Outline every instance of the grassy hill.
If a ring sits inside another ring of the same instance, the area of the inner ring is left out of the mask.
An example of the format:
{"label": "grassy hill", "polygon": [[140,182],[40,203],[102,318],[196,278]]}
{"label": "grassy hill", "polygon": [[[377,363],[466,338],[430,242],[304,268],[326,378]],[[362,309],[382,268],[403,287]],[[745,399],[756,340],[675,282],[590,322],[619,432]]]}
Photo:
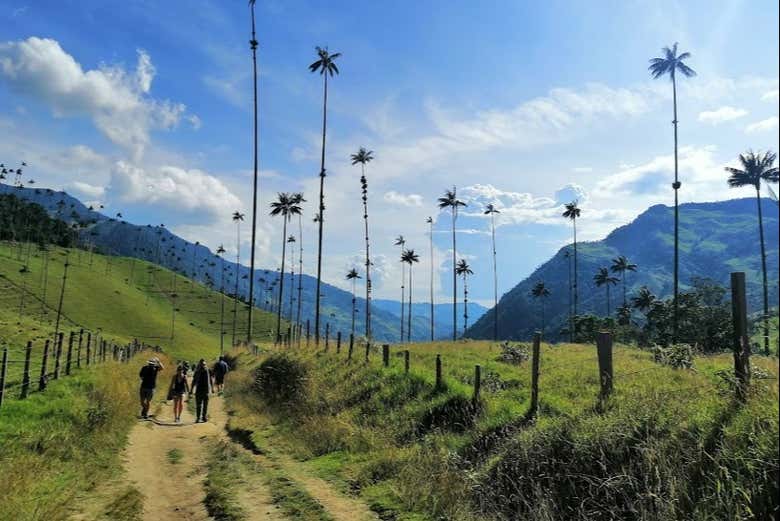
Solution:
{"label": "grassy hill", "polygon": [[[593,346],[566,344],[541,346],[540,409],[535,421],[526,417],[530,398],[530,361],[514,365],[499,360],[499,346],[483,341],[411,345],[411,371],[405,375],[401,351],[394,351],[387,369],[376,351],[365,364],[362,353],[350,363],[344,354],[303,351],[264,354],[259,360],[243,354],[238,371],[233,374],[226,398],[231,411],[229,429],[273,460],[283,453],[305,463],[309,471],[367,502],[380,518],[402,521],[544,519],[769,519],[778,502],[778,371],[776,359],[754,357],[754,388],[746,406],[735,404],[728,377],[733,363],[729,354],[695,358],[693,371],[656,364],[651,353],[617,345],[614,353],[615,393],[605,402],[599,402],[596,353]],[[475,405],[472,399],[475,363],[482,367],[482,397]],[[434,387],[435,356],[442,353],[444,387]]]}
{"label": "grassy hill", "polygon": [[[681,290],[688,288],[694,277],[708,277],[728,288],[730,272],[743,270],[746,274],[750,314],[761,310],[761,269],[756,204],[755,198],[748,198],[711,203],[688,203],[680,206],[680,274]],[[629,296],[645,284],[657,296],[665,298],[672,293],[673,209],[663,205],[656,205],[645,211],[632,222],[613,231],[604,240],[578,243],[579,313],[606,314],[606,297],[604,288],[597,288],[592,279],[599,267],[609,267],[613,258],[623,254],[639,267],[636,273],[627,273],[627,292]],[[546,304],[548,338],[554,339],[566,323],[569,306],[568,277],[568,260],[564,255],[572,246],[568,244],[502,297],[498,305],[500,338],[528,339],[540,325],[539,303],[530,296],[531,288],[539,281],[544,281],[551,292]],[[778,299],[778,229],[780,222],[777,203],[765,198],[762,203],[766,241],[770,300],[776,307]],[[468,336],[472,338],[492,338],[494,310],[490,310],[469,329]],[[613,288],[611,301],[613,317],[617,306],[622,303],[622,288],[620,284]],[[587,227],[587,215],[583,214],[578,223],[578,230]]]}

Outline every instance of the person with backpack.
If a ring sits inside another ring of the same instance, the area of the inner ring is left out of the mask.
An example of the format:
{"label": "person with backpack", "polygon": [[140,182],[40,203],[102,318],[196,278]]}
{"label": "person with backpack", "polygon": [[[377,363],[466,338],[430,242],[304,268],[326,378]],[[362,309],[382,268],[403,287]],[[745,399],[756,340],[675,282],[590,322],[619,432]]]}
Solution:
{"label": "person with backpack", "polygon": [[139,377],[141,380],[140,391],[139,391],[141,406],[141,418],[148,419],[148,414],[156,385],[157,374],[164,368],[158,357],[154,357],[148,361],[146,365],[142,367],[139,373]]}
{"label": "person with backpack", "polygon": [[184,395],[190,391],[190,388],[187,379],[185,366],[182,364],[177,367],[176,373],[173,377],[170,385],[168,394],[169,398],[173,400],[174,420],[177,423],[181,421],[181,416],[183,405]]}
{"label": "person with backpack", "polygon": [[221,394],[224,390],[224,380],[226,375],[229,371],[229,366],[225,360],[225,356],[220,356],[213,369],[215,388],[216,386],[216,392]]}
{"label": "person with backpack", "polygon": [[195,395],[196,407],[196,423],[207,421],[207,414],[209,395],[212,391],[212,386],[211,375],[206,363],[205,359],[200,359],[199,363],[194,371],[192,381],[192,391]]}

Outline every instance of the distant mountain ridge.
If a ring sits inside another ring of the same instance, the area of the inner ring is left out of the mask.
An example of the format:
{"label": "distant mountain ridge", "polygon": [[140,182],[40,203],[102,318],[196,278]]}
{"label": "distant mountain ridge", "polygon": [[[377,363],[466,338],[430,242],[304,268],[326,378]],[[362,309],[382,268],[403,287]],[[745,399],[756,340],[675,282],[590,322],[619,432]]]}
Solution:
{"label": "distant mountain ridge", "polygon": [[[104,253],[144,259],[177,271],[204,284],[211,283],[217,289],[221,287],[220,266],[224,266],[224,284],[226,293],[235,294],[237,273],[239,295],[248,299],[249,268],[226,259],[219,261],[214,252],[205,246],[189,242],[163,227],[137,225],[109,217],[84,205],[81,201],[65,192],[42,188],[18,188],[0,183],[0,193],[9,193],[42,206],[52,215],[58,215],[67,222],[87,224],[79,229],[81,239],[92,243]],[[322,290],[321,319],[323,334],[326,322],[330,324],[331,331],[348,335],[351,328],[352,294],[323,281]],[[400,309],[400,301],[381,300],[372,305],[372,330],[374,339],[378,341],[394,342],[399,340],[400,316],[392,308]],[[279,277],[278,271],[256,267],[255,303],[261,307],[275,305],[279,294],[266,289]],[[412,322],[412,340],[426,340],[430,338],[429,304],[414,304]],[[316,278],[303,273],[301,317],[303,323],[308,319],[314,328],[314,305],[316,289]],[[297,312],[298,274],[291,284],[289,272],[285,277],[285,289],[283,312],[288,317],[290,308],[289,289],[293,288],[293,313]],[[437,338],[448,338],[452,333],[451,308],[449,313],[436,313],[436,326]],[[364,319],[365,299],[356,297],[356,333],[359,337],[364,331]],[[475,318],[485,312],[486,308],[470,304],[469,311]]]}
{"label": "distant mountain ridge", "polygon": [[[759,311],[762,297],[760,250],[756,198],[745,198],[719,202],[687,203],[680,206],[680,283],[683,291],[695,276],[708,277],[727,287],[731,271],[746,271],[750,311]],[[623,254],[639,266],[637,273],[627,273],[628,299],[641,285],[646,285],[659,297],[669,297],[672,291],[673,209],[664,205],[655,205],[646,210],[630,223],[613,230],[604,240],[578,243],[579,313],[606,314],[606,289],[594,287],[593,277],[599,267],[609,267],[613,258]],[[535,282],[544,281],[551,293],[546,302],[546,333],[548,338],[556,339],[567,321],[569,305],[568,288],[568,259],[563,255],[572,246],[568,244],[502,297],[498,306],[500,338],[527,339],[540,327],[540,304],[529,295]],[[778,204],[770,199],[762,199],[770,297],[770,305],[778,306]],[[491,309],[469,329],[468,336],[474,338],[492,338],[495,309]],[[618,284],[611,289],[612,312],[622,302],[622,286]],[[583,212],[582,218],[578,220],[578,228],[587,227],[587,213]]]}

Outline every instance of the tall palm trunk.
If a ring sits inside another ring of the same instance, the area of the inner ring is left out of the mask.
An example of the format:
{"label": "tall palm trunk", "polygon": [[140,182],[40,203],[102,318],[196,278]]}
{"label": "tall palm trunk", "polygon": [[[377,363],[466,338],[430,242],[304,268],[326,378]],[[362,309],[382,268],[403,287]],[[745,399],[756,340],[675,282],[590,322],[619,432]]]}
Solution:
{"label": "tall palm trunk", "polygon": [[240,221],[237,221],[237,240],[236,267],[234,271],[235,280],[233,313],[232,332],[232,346],[236,346],[237,319],[239,287],[240,254]]}
{"label": "tall palm trunk", "polygon": [[[302,257],[303,253],[302,236],[302,217],[300,213],[298,214],[299,234],[299,263],[298,278],[297,301],[296,324],[301,325],[302,294],[302,280],[303,262]],[[300,335],[298,339],[300,342]]]}
{"label": "tall palm trunk", "polygon": [[355,285],[356,287],[355,279],[352,280],[352,298],[351,321],[351,334],[354,339],[355,330],[356,308],[356,301],[355,290],[356,292]]}
{"label": "tall palm trunk", "polygon": [[568,264],[568,285],[569,307],[569,339],[572,343],[574,339],[573,320],[573,297],[572,274],[572,260],[571,256],[567,258]]}
{"label": "tall palm trunk", "polygon": [[[366,281],[365,325],[365,332],[367,341],[370,342],[371,338],[371,293],[372,287],[370,273],[370,262],[368,213],[367,206],[367,188],[363,196],[363,200],[365,232],[366,260],[365,259]],[[362,177],[365,179],[365,163],[361,163]]]}
{"label": "tall palm trunk", "polygon": [[453,276],[453,341],[457,341],[457,287],[456,258],[456,210],[456,206],[452,208],[452,241],[453,245],[452,258],[453,266],[452,264]]}
{"label": "tall palm trunk", "polygon": [[319,346],[320,332],[320,307],[321,285],[322,259],[323,231],[325,205],[324,204],[324,180],[326,175],[325,168],[325,151],[326,139],[327,117],[327,82],[328,74],[326,70],[323,75],[324,81],[323,114],[322,141],[320,178],[318,229],[318,248],[317,271],[317,277],[315,303],[315,345]]}
{"label": "tall palm trunk", "polygon": [[765,242],[764,235],[762,211],[760,193],[760,185],[756,187],[757,195],[757,199],[760,239],[761,252],[762,272],[763,296],[763,325],[764,347],[765,355],[769,356],[770,352],[769,343],[769,318],[768,287],[766,261]]}
{"label": "tall palm trunk", "polygon": [[465,337],[468,326],[468,297],[467,280],[467,276],[465,273],[463,277],[464,293],[464,332],[463,336]]}
{"label": "tall palm trunk", "polygon": [[279,282],[280,288],[278,298],[276,331],[276,341],[279,341],[281,333],[281,318],[283,306],[283,293],[285,269],[286,245],[287,232],[286,231],[288,217],[283,214],[282,256]]}
{"label": "tall palm trunk", "polygon": [[408,303],[408,307],[407,314],[408,312],[407,327],[407,341],[411,344],[411,332],[412,310],[412,265],[410,262],[409,277],[409,286]]}
{"label": "tall palm trunk", "polygon": [[430,226],[429,242],[430,252],[430,262],[431,260],[430,269],[430,338],[433,343],[435,335],[434,330],[435,326],[434,321],[434,263],[433,240],[433,223],[431,219]]}
{"label": "tall palm trunk", "polygon": [[251,8],[252,39],[250,43],[252,52],[253,68],[253,116],[254,125],[253,129],[254,149],[253,173],[252,227],[249,282],[247,344],[252,344],[253,320],[254,288],[255,257],[257,214],[258,180],[258,105],[257,82],[257,44],[255,31],[254,3]]}
{"label": "tall palm trunk", "polygon": [[220,255],[220,354],[224,353],[224,260]]}
{"label": "tall palm trunk", "polygon": [[678,179],[678,131],[677,108],[676,81],[674,70],[672,70],[671,75],[673,87],[673,110],[674,114],[673,118],[674,134],[674,172],[675,180],[673,185],[674,193],[674,253],[673,282],[673,315],[672,319],[673,331],[672,343],[676,343],[678,334],[678,302],[679,280],[679,218],[678,191],[681,185]]}
{"label": "tall palm trunk", "polygon": [[576,221],[576,217],[573,221],[574,255],[574,260],[573,264],[574,268],[574,281],[573,285],[574,299],[574,306],[573,304],[575,318],[578,314],[578,257],[577,242]]}
{"label": "tall palm trunk", "polygon": [[401,289],[401,302],[400,325],[400,342],[403,343],[404,341],[404,328],[405,306],[405,265],[402,260],[402,266]]}
{"label": "tall palm trunk", "polygon": [[494,214],[491,212],[491,223],[492,245],[493,260],[494,282],[494,329],[493,340],[497,342],[498,336],[498,316],[497,277],[497,256],[496,251],[495,228]]}

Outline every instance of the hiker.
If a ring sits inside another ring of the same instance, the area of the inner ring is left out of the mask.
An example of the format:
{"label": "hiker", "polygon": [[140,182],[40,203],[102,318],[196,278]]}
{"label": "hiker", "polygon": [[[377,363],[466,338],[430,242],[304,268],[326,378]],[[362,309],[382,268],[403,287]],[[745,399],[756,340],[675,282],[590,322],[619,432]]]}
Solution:
{"label": "hiker", "polygon": [[140,391],[141,413],[141,418],[148,419],[149,409],[156,385],[156,380],[158,372],[165,369],[157,356],[147,361],[146,365],[142,367],[139,373],[139,377],[141,380]]}
{"label": "hiker", "polygon": [[207,411],[209,398],[212,388],[211,375],[204,358],[200,360],[193,374],[192,385],[192,391],[195,395],[196,407],[196,422],[207,422]]}
{"label": "hiker", "polygon": [[177,367],[176,373],[173,377],[170,386],[168,394],[169,398],[173,400],[174,420],[177,423],[181,421],[181,414],[183,407],[183,402],[185,393],[189,393],[190,389],[187,379],[186,372],[186,366],[182,364]]}
{"label": "hiker", "polygon": [[229,371],[229,366],[225,360],[224,355],[221,355],[215,365],[213,369],[214,381],[216,388],[216,393],[222,393],[224,389],[224,380],[226,375]]}

